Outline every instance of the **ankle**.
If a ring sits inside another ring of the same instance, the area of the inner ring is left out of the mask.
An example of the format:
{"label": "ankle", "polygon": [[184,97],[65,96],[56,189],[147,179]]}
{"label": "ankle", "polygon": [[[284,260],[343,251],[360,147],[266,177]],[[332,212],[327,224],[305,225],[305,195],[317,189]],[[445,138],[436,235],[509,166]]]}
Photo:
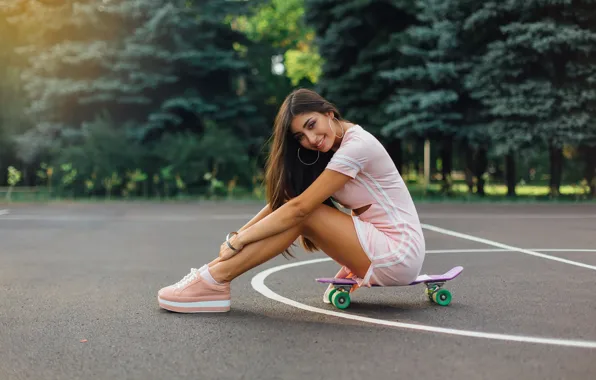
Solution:
{"label": "ankle", "polygon": [[220,284],[224,284],[229,282],[231,281],[222,271],[219,265],[213,265],[215,266],[208,267],[208,271],[207,271],[211,277],[214,281]]}

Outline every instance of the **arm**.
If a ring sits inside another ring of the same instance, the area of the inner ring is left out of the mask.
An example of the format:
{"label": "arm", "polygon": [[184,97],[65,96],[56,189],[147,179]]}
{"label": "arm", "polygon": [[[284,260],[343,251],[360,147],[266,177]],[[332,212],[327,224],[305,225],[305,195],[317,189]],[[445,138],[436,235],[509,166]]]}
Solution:
{"label": "arm", "polygon": [[250,226],[236,235],[230,241],[232,245],[242,247],[253,242],[262,240],[268,237],[276,235],[289,229],[299,224],[305,219],[322,203],[345,185],[351,178],[348,176],[332,170],[324,170],[322,174],[299,196],[289,201],[282,206],[259,221]]}
{"label": "arm", "polygon": [[264,208],[247,223],[240,229],[239,228],[238,232],[241,232],[245,230],[258,222],[270,214],[271,214],[272,211],[268,203]]}

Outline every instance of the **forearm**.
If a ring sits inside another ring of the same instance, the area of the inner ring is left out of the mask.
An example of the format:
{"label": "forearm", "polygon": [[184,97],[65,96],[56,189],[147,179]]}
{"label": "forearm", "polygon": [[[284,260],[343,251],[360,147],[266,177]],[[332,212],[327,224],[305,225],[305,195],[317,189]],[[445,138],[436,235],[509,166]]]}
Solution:
{"label": "forearm", "polygon": [[[268,204],[248,222],[241,228],[236,232],[241,233],[247,229],[254,225],[273,212]],[[216,264],[222,260],[219,256],[218,258],[209,263],[210,267]],[[230,241],[237,245],[236,241],[237,235],[231,237]]]}
{"label": "forearm", "polygon": [[274,236],[291,228],[300,223],[305,217],[295,202],[289,201],[282,206],[259,221],[255,223],[239,233],[237,237],[241,244],[244,246],[253,242],[262,240],[271,236]]}
{"label": "forearm", "polygon": [[269,215],[272,211],[268,203],[264,208],[247,223],[240,229],[239,228],[238,232],[241,232],[247,229],[261,220]]}

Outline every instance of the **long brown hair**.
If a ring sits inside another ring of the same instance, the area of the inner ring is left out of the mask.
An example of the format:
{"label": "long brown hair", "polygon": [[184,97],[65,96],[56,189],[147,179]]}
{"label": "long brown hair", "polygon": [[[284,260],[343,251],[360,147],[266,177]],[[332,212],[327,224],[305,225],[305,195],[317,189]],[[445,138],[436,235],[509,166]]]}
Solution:
{"label": "long brown hair", "polygon": [[[299,142],[292,137],[291,124],[294,117],[304,113],[315,112],[323,114],[333,112],[335,118],[343,120],[337,108],[331,103],[312,90],[304,89],[297,89],[287,96],[281,106],[275,119],[271,140],[270,153],[267,160],[265,177],[266,185],[266,197],[271,209],[275,210],[291,199],[299,195],[309,187],[323,171],[333,155],[333,150],[326,153],[319,152],[319,157],[315,164],[309,166],[301,163],[298,158],[297,151],[300,146]],[[317,158],[317,152],[301,148],[300,157],[306,163],[314,162]],[[314,243],[302,236],[301,241],[305,250],[311,252],[318,249]],[[336,207],[329,198],[324,203],[332,207]],[[284,254],[292,256],[287,249]]]}

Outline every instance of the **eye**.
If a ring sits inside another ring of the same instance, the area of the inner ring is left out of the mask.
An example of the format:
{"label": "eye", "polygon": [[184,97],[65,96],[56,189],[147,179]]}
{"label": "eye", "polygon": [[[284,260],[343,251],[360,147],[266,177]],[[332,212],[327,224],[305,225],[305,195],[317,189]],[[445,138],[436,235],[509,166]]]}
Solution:
{"label": "eye", "polygon": [[311,121],[308,126],[308,129],[310,129],[314,128],[314,126],[316,122],[317,121]]}

